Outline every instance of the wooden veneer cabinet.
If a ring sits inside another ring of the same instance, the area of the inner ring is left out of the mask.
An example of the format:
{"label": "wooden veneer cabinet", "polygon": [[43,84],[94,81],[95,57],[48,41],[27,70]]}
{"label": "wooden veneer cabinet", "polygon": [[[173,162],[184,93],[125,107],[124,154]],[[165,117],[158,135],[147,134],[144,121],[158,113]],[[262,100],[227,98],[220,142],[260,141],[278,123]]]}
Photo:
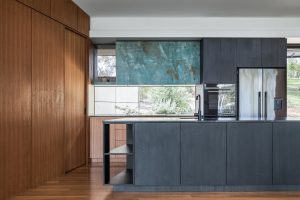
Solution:
{"label": "wooden veneer cabinet", "polygon": [[87,36],[89,35],[90,23],[90,17],[79,7],[71,0],[17,0],[43,14],[48,16],[73,29]]}
{"label": "wooden veneer cabinet", "polygon": [[[42,1],[38,4],[31,4],[35,0],[25,0],[21,3],[15,0],[0,0],[0,7],[0,199],[6,199],[63,174],[71,169],[81,166],[86,163],[85,155],[86,151],[85,113],[86,73],[88,66],[88,38],[47,15],[47,1]],[[45,12],[37,8],[30,8],[36,5],[45,8]],[[74,131],[78,128],[78,132]]]}

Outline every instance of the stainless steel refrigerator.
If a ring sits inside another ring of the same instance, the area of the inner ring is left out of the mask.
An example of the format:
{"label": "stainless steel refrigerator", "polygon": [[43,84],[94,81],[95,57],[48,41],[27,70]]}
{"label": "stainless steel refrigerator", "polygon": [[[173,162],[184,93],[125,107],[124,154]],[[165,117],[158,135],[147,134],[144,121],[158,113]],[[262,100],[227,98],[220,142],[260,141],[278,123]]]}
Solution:
{"label": "stainless steel refrigerator", "polygon": [[238,110],[239,117],[244,118],[265,118],[272,119],[277,118],[286,117],[287,113],[286,104],[287,106],[286,97],[286,69],[264,69],[248,68],[246,69],[240,68],[238,74],[239,78],[238,87],[239,87],[238,94],[239,112]]}

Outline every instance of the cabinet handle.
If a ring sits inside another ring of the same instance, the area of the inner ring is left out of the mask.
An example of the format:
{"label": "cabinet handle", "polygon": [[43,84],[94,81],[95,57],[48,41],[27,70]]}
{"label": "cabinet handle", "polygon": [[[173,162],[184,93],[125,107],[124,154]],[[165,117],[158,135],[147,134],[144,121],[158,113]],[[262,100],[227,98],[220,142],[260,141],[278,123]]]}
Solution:
{"label": "cabinet handle", "polygon": [[261,92],[258,92],[258,117],[261,118]]}

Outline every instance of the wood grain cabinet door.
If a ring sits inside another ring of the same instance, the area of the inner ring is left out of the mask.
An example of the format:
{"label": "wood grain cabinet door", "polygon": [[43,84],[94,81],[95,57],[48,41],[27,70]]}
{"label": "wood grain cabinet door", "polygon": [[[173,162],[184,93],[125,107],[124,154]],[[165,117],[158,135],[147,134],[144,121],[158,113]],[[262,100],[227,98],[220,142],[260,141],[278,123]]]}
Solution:
{"label": "wood grain cabinet door", "polygon": [[163,186],[180,185],[180,123],[136,123],[135,126],[135,151],[135,185],[152,186]]}
{"label": "wood grain cabinet door", "polygon": [[78,9],[76,4],[70,0],[51,0],[51,17],[72,28],[77,30],[78,16]]}
{"label": "wood grain cabinet door", "polygon": [[25,4],[42,13],[48,16],[50,16],[51,2],[51,0],[17,0]]}
{"label": "wood grain cabinet door", "polygon": [[78,28],[77,30],[81,33],[87,36],[89,36],[90,24],[90,19],[89,15],[86,14],[82,9],[78,8]]}
{"label": "wood grain cabinet door", "polygon": [[66,152],[66,171],[70,170],[85,164],[85,151],[86,147],[85,126],[85,77],[86,55],[87,50],[86,45],[86,39],[77,34],[67,30],[65,32],[65,132],[66,136],[65,138],[66,146],[65,144]]}
{"label": "wood grain cabinet door", "polygon": [[32,185],[36,186],[50,179],[50,178],[59,176],[64,173],[64,93],[64,44],[65,30],[63,25],[50,18],[35,11],[32,11],[32,96]]}
{"label": "wood grain cabinet door", "polygon": [[31,29],[31,9],[14,0],[1,0],[0,3],[0,199],[7,199],[11,196],[24,191],[31,185],[31,124],[32,120],[31,115]]}
{"label": "wood grain cabinet door", "polygon": [[185,123],[181,125],[181,185],[226,185],[226,123]]}

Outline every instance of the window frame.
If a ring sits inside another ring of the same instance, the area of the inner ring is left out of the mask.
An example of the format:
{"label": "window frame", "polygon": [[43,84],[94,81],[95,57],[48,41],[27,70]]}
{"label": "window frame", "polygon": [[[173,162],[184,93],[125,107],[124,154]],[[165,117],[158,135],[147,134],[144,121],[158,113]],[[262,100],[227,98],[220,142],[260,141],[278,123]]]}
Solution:
{"label": "window frame", "polygon": [[[93,85],[116,85],[116,81],[116,77],[111,77],[112,79],[114,78],[115,80],[113,81],[104,82],[99,79],[101,78],[97,76],[98,62],[98,52],[102,49],[112,49],[116,50],[116,45],[114,44],[109,44],[107,45],[97,45],[94,54],[94,58],[93,75]],[[116,56],[116,54],[110,56]]]}
{"label": "window frame", "polygon": [[[287,96],[286,95],[287,107],[287,117],[290,117],[288,114],[288,65],[286,69],[287,71],[286,73],[287,75],[286,79],[287,78],[286,84],[287,82],[286,86],[286,90]],[[287,47],[287,53],[289,49],[299,49],[300,51],[300,44],[288,44]],[[290,57],[287,57],[287,63],[289,58]],[[300,112],[299,115],[300,117]],[[299,58],[300,60],[300,57]]]}

